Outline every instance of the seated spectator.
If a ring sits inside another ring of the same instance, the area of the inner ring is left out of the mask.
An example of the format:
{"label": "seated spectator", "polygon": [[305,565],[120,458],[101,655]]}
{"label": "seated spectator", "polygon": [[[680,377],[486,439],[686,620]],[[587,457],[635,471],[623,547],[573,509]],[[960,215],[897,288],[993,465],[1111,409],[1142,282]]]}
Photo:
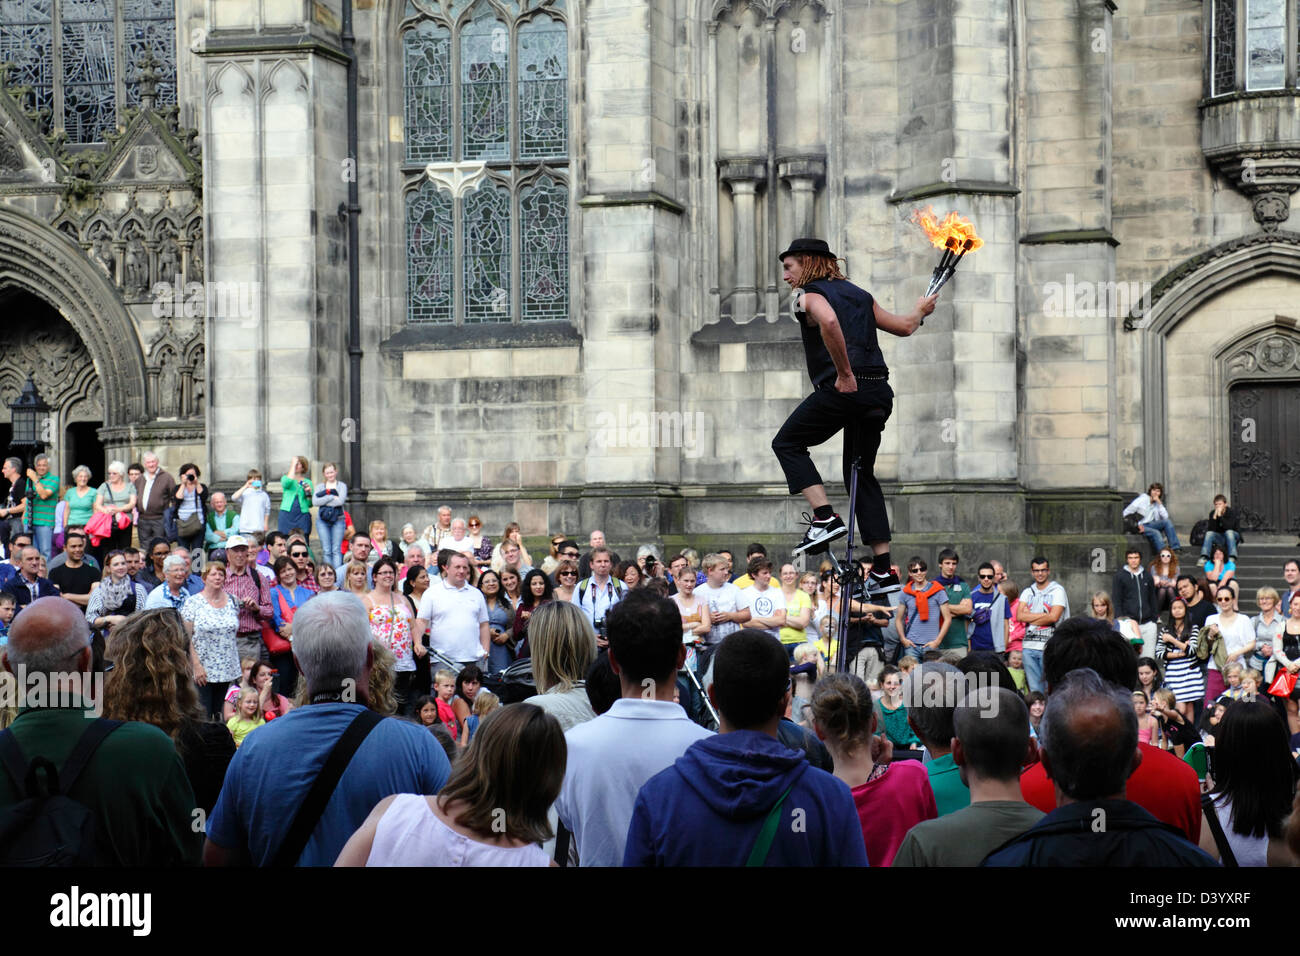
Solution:
{"label": "seated spectator", "polygon": [[[62,792],[89,810],[94,819],[93,840],[78,863],[118,867],[197,865],[203,838],[192,826],[195,795],[171,738],[158,727],[132,720],[113,727],[97,720],[88,700],[75,693],[53,695],[42,701],[32,696],[10,725],[6,738],[18,748],[17,758],[24,764],[41,757],[63,769],[75,752],[90,753],[76,779],[61,779]],[[28,680],[39,675],[51,686],[57,686],[57,674],[77,674],[85,687],[90,683],[93,658],[87,621],[79,608],[57,596],[37,599],[14,619],[0,662],[9,674],[24,670]],[[27,798],[8,773],[0,775],[0,810],[8,810]],[[23,846],[7,842],[0,849],[0,857],[12,862],[25,856]]]}
{"label": "seated spectator", "polygon": [[1227,558],[1235,563],[1237,557],[1238,545],[1240,540],[1239,519],[1236,511],[1228,506],[1226,496],[1219,494],[1214,497],[1213,507],[1209,514],[1205,537],[1201,547],[1200,556],[1203,562],[1209,560],[1216,545],[1226,549]]}
{"label": "seated spectator", "polygon": [[1221,546],[1216,545],[1211,551],[1211,556],[1203,563],[1202,568],[1204,575],[1204,586],[1212,598],[1217,595],[1218,590],[1234,579],[1236,567],[1235,561],[1227,557],[1225,549]]}
{"label": "seated spectator", "polygon": [[1162,677],[1158,663],[1153,658],[1144,656],[1138,658],[1138,683],[1136,689],[1143,691],[1150,702],[1154,694],[1162,685]]}
{"label": "seated spectator", "polygon": [[467,535],[467,525],[464,519],[457,518],[452,520],[451,529],[451,534],[442,540],[441,547],[464,554],[473,562],[476,549],[474,543]]}
{"label": "seated spectator", "polygon": [[1020,767],[1037,759],[1027,728],[1028,711],[1015,690],[999,686],[992,714],[977,695],[968,695],[953,712],[955,739],[952,756],[971,795],[969,806],[940,818],[920,823],[909,830],[892,862],[893,867],[976,866],[993,850],[1024,833],[1044,817],[1043,812],[1025,803],[1021,795],[1019,783]]}
{"label": "seated spectator", "polygon": [[438,797],[404,793],[381,800],[348,842],[337,859],[337,866],[445,866],[451,861],[460,866],[549,866],[547,854],[537,845],[552,837],[547,811],[559,793],[566,762],[566,743],[556,720],[541,709],[526,704],[503,708],[485,720],[471,747]]}
{"label": "seated spectator", "polygon": [[217,800],[228,765],[236,749],[227,728],[205,719],[191,675],[187,649],[188,639],[179,617],[169,611],[162,613],[147,612],[134,615],[115,631],[106,649],[106,657],[115,663],[105,680],[104,716],[118,720],[136,720],[152,724],[171,737],[181,758],[199,808],[209,814]]}
{"label": "seated spectator", "polygon": [[1037,737],[1040,731],[1042,717],[1045,711],[1047,698],[1045,694],[1039,691],[1031,691],[1026,695],[1025,700],[1028,710],[1031,732],[1032,736]]}
{"label": "seated spectator", "polygon": [[258,709],[258,692],[250,688],[241,691],[236,700],[236,714],[227,721],[226,726],[235,743],[236,749],[241,746],[246,736],[253,730],[264,725],[266,721]]}
{"label": "seated spectator", "polygon": [[227,496],[221,492],[214,492],[211,496],[205,524],[203,543],[209,554],[216,550],[224,550],[228,538],[238,532],[239,515],[228,506]]}
{"label": "seated spectator", "polygon": [[479,691],[474,697],[472,711],[466,719],[465,724],[468,736],[471,742],[485,718],[502,706],[499,697],[491,692],[484,689]]}
{"label": "seated spectator", "polygon": [[1137,496],[1123,511],[1123,516],[1135,515],[1138,521],[1137,528],[1138,532],[1146,536],[1152,547],[1152,555],[1157,554],[1162,547],[1168,546],[1176,552],[1182,548],[1175,529],[1164,502],[1164,488],[1159,482],[1153,482],[1149,487],[1146,494]]}
{"label": "seated spectator", "polygon": [[[1062,621],[1044,653],[1044,676],[1050,695],[1061,680],[1072,670],[1088,668],[1129,694],[1137,685],[1137,661],[1127,643],[1103,622],[1074,616]],[[1190,766],[1170,754],[1150,745],[1136,744],[1142,757],[1126,786],[1127,798],[1159,820],[1176,826],[1194,843],[1200,837],[1199,780]],[[1027,802],[1049,813],[1056,807],[1055,790],[1040,762],[1021,775],[1022,794]],[[1127,712],[1133,713],[1131,701],[1126,695]]]}
{"label": "seated spectator", "polygon": [[[454,681],[454,692],[451,704],[458,723],[464,728],[470,728],[474,702],[478,694],[482,693],[482,671],[477,664],[467,664],[457,674]],[[472,734],[468,732],[462,735],[463,746],[467,746]]]}
{"label": "seated spectator", "polygon": [[6,646],[8,639],[8,630],[16,611],[16,602],[14,596],[4,591],[0,591],[0,647]]}
{"label": "seated spectator", "polygon": [[58,595],[58,588],[46,577],[42,576],[40,568],[43,559],[39,550],[30,544],[19,550],[21,569],[6,585],[5,590],[13,596],[18,612],[39,598]]}
{"label": "seated spectator", "polygon": [[[721,715],[721,732],[692,744],[673,764],[650,779],[637,796],[627,837],[624,866],[770,866],[865,865],[867,861],[860,822],[849,786],[809,764],[802,754],[788,750],[777,741],[778,726],[790,700],[788,658],[780,644],[764,632],[745,629],[725,639],[713,658],[714,681],[707,691]],[[782,826],[794,807],[802,811],[800,827]]]}
{"label": "seated spectator", "polygon": [[[297,615],[294,651],[306,683],[310,704],[292,711],[251,735],[232,760],[222,792],[210,820],[204,858],[207,865],[251,864],[322,865],[333,864],[351,834],[358,830],[375,804],[393,793],[436,793],[446,781],[451,768],[445,754],[427,731],[402,720],[380,718],[366,709],[373,657],[368,616],[358,597],[346,594],[325,594],[310,600]],[[313,826],[292,830],[296,843],[285,845],[295,819],[341,736],[358,720],[369,729],[334,785],[332,794]]]}
{"label": "seated spectator", "polygon": [[[1040,739],[1041,767],[1055,788],[1055,808],[1037,824],[992,853],[984,860],[986,866],[1096,866],[1119,867],[1180,866],[1195,867],[1214,866],[1215,862],[1174,827],[1163,823],[1127,797],[1127,788],[1137,767],[1145,761],[1138,744],[1137,718],[1126,688],[1115,686],[1087,667],[1053,679]],[[1052,644],[1061,637],[1060,630],[1046,650],[1050,660]],[[1167,754],[1150,748],[1150,752],[1170,759]]]}
{"label": "seated spectator", "polygon": [[569,761],[556,809],[563,828],[572,834],[578,862],[584,866],[619,866],[624,859],[628,829],[639,790],[651,777],[673,764],[694,742],[713,735],[689,720],[683,708],[672,701],[677,675],[685,656],[677,608],[672,601],[638,589],[609,611],[610,649],[603,657],[617,676],[621,695],[605,713],[566,732]]}
{"label": "seated spectator", "polygon": [[1138,724],[1138,736],[1139,742],[1158,746],[1164,749],[1159,737],[1159,724],[1154,715],[1149,712],[1150,701],[1146,692],[1140,689],[1132,692],[1131,697]]}
{"label": "seated spectator", "polygon": [[333,592],[338,590],[337,581],[337,573],[334,568],[327,564],[322,564],[316,570],[317,582],[319,590],[318,593],[326,593]]}
{"label": "seated spectator", "polygon": [[1177,579],[1180,572],[1177,556],[1168,548],[1161,548],[1156,560],[1147,567],[1155,589],[1157,613],[1163,613],[1167,611],[1172,601],[1177,595]]}
{"label": "seated spectator", "polygon": [[1008,672],[1011,676],[1015,685],[1015,689],[1023,696],[1029,692],[1026,674],[1024,669],[1023,656],[1023,651],[1019,649],[1006,652],[1006,664]]}
{"label": "seated spectator", "polygon": [[585,677],[597,654],[594,632],[585,614],[573,603],[562,604],[553,601],[539,607],[530,620],[531,657],[534,677],[539,694],[527,699],[526,703],[537,705],[556,717],[565,731],[595,717],[585,690]]}
{"label": "seated spectator", "polygon": [[964,783],[951,752],[951,742],[954,736],[952,717],[959,695],[958,686],[964,677],[956,666],[940,661],[925,662],[904,681],[904,698],[908,703],[907,717],[909,724],[931,757],[925,764],[934,792],[939,816],[943,816],[967,806],[970,801],[970,791]]}
{"label": "seated spectator", "polygon": [[1188,750],[1201,740],[1189,715],[1185,716],[1178,707],[1175,692],[1168,688],[1161,688],[1154,693],[1151,710],[1160,725],[1160,741],[1161,749],[1173,752],[1178,758],[1183,758]]}
{"label": "seated spectator", "polygon": [[816,735],[826,744],[834,763],[834,775],[850,787],[857,809],[868,861],[882,867],[891,865],[904,836],[914,825],[937,817],[934,794],[924,767],[909,759],[877,764],[872,757],[872,738],[876,725],[871,692],[860,678],[849,674],[835,673],[821,679],[813,692],[812,707]]}

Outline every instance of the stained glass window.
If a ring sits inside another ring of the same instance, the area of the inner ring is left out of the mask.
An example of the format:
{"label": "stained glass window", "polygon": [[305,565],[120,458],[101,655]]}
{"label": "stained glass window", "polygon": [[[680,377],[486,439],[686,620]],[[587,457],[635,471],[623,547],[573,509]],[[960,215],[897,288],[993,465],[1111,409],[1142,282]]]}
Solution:
{"label": "stained glass window", "polygon": [[519,31],[519,93],[520,153],[523,158],[541,158],[567,155],[567,36],[563,23],[541,16],[522,25]]}
{"label": "stained glass window", "polygon": [[[407,175],[419,175],[424,164],[453,164],[429,172],[408,195],[406,204],[408,251],[408,321],[415,323],[505,323],[569,318],[568,37],[559,0],[449,0],[408,0],[402,37],[406,103],[405,162]],[[428,177],[452,186],[482,172],[481,181],[455,198]]]}
{"label": "stained glass window", "polygon": [[1214,0],[1211,47],[1212,59],[1212,84],[1211,95],[1215,96],[1234,91],[1236,87],[1236,5],[1239,0]]}
{"label": "stained glass window", "polygon": [[141,63],[150,55],[154,60],[159,104],[176,103],[174,0],[0,0],[0,61],[12,61],[15,66],[8,79],[8,85],[33,87],[31,105],[48,112],[41,120],[44,133],[64,128],[71,143],[99,143],[120,124],[119,107],[139,104]]}
{"label": "stained glass window", "polygon": [[449,161],[452,155],[451,106],[452,101],[450,31],[430,20],[425,20],[403,34],[405,77],[405,112],[407,159],[412,162]]}
{"label": "stained glass window", "polygon": [[1246,11],[1246,87],[1247,91],[1283,88],[1286,77],[1286,5],[1285,0],[1247,0]]}
{"label": "stained glass window", "polygon": [[453,267],[454,246],[453,205],[449,194],[439,189],[433,182],[427,180],[407,196],[408,282],[409,317],[411,321],[449,323],[453,320]]}

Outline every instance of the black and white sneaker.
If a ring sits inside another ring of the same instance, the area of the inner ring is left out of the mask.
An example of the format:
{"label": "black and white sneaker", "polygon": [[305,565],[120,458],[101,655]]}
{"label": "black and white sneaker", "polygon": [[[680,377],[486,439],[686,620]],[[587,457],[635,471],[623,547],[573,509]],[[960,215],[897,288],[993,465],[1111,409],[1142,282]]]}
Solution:
{"label": "black and white sneaker", "polygon": [[896,574],[891,570],[882,575],[873,570],[867,574],[867,595],[869,603],[880,604],[886,604],[891,607],[897,607],[901,599],[902,586]]}
{"label": "black and white sneaker", "polygon": [[793,555],[822,553],[827,550],[830,543],[847,535],[848,529],[837,514],[823,520],[817,520],[804,511],[802,518],[810,524],[802,541],[793,551]]}

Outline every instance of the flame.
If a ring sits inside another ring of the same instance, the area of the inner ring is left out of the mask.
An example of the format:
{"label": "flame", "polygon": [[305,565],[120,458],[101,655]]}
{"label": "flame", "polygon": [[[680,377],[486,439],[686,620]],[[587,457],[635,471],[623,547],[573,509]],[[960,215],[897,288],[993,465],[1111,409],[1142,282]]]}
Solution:
{"label": "flame", "polygon": [[972,222],[954,211],[950,212],[940,222],[932,206],[923,211],[917,210],[912,213],[911,220],[922,228],[933,245],[938,248],[947,248],[958,252],[969,243],[966,252],[972,252],[981,248],[984,243],[977,235]]}

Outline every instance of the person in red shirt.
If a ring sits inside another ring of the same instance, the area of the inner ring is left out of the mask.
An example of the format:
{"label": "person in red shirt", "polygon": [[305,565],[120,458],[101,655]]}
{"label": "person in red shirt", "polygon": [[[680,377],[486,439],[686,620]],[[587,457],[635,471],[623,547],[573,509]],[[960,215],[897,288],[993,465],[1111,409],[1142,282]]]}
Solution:
{"label": "person in red shirt", "polygon": [[[1043,659],[1044,678],[1050,691],[1072,670],[1089,667],[1106,680],[1130,691],[1137,687],[1137,659],[1130,645],[1104,621],[1081,617],[1072,617],[1061,623],[1045,647]],[[1161,821],[1179,828],[1193,844],[1198,844],[1202,819],[1199,781],[1194,769],[1174,755],[1147,744],[1138,743],[1142,759],[1127,781],[1127,799],[1137,804]],[[1025,801],[1048,814],[1056,807],[1055,789],[1040,761],[1021,775],[1021,792]]]}

